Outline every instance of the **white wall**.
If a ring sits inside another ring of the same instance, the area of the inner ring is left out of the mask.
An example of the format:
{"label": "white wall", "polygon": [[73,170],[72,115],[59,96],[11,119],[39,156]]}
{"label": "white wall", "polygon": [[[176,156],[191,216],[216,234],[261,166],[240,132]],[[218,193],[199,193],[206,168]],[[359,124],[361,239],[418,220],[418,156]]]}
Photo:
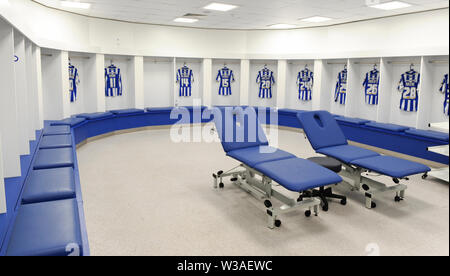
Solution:
{"label": "white wall", "polygon": [[6,201],[5,185],[4,181],[4,171],[3,166],[4,160],[3,162],[2,143],[2,136],[0,131],[0,214],[2,214],[6,213],[7,210]]}
{"label": "white wall", "polygon": [[174,62],[173,58],[146,58],[144,61],[144,103],[145,107],[164,107],[173,106],[174,94],[173,96],[174,86]]}

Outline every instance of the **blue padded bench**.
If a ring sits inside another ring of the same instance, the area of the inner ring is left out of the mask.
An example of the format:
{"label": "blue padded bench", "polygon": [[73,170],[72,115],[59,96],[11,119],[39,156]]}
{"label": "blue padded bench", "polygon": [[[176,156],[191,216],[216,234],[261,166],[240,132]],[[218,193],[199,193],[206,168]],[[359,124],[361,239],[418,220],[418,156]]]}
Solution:
{"label": "blue padded bench", "polygon": [[365,124],[368,128],[369,127],[377,129],[386,130],[394,132],[403,132],[408,129],[409,129],[409,127],[393,124],[382,123],[374,122],[370,122]]}
{"label": "blue padded bench", "polygon": [[98,113],[80,114],[75,116],[79,118],[84,118],[88,120],[96,120],[109,118],[114,116],[114,114],[110,112],[96,112]]}
{"label": "blue padded bench", "polygon": [[137,109],[134,108],[130,109],[116,110],[108,111],[116,115],[130,115],[141,114],[145,113],[145,110],[141,109]]}
{"label": "blue padded bench", "polygon": [[154,108],[146,108],[146,112],[149,113],[169,113],[175,108],[173,107],[156,107]]}
{"label": "blue padded bench", "polygon": [[368,120],[357,118],[339,117],[336,117],[336,120],[339,122],[349,123],[353,124],[362,125],[369,123],[370,121]]}
{"label": "blue padded bench", "polygon": [[38,151],[36,157],[33,167],[35,170],[42,169],[46,169],[66,167],[74,167],[74,163],[73,148],[60,148],[58,149],[43,149]]}
{"label": "blue padded bench", "polygon": [[76,194],[75,187],[74,172],[73,168],[68,167],[66,168],[62,168],[39,170],[32,170],[25,183],[24,192],[22,198],[22,204],[28,204],[59,200],[75,198]]}
{"label": "blue padded bench", "polygon": [[76,247],[81,256],[83,251],[77,202],[75,199],[63,200],[48,202],[25,205],[20,206],[9,243],[6,255],[11,256],[66,256],[70,254],[72,249]]}
{"label": "blue padded bench", "polygon": [[71,135],[52,135],[50,136],[44,136],[41,140],[40,144],[39,145],[39,149],[52,149],[61,148],[72,147],[72,139]]}
{"label": "blue padded bench", "polygon": [[71,134],[71,131],[70,126],[65,125],[61,125],[59,126],[48,126],[44,127],[43,134],[44,136],[55,135],[64,135]]}
{"label": "blue padded bench", "polygon": [[447,133],[440,132],[428,130],[409,129],[404,132],[410,135],[422,137],[432,139],[439,140],[445,142],[449,142],[449,134]]}
{"label": "blue padded bench", "polygon": [[68,126],[72,127],[76,126],[85,121],[86,121],[86,118],[82,118],[72,117],[71,118],[67,118],[63,120],[51,122],[50,126]]}

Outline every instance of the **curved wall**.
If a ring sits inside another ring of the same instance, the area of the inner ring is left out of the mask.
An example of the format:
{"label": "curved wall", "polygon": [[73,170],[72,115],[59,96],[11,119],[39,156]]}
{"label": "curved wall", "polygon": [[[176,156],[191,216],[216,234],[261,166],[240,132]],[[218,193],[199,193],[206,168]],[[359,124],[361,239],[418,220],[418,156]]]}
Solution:
{"label": "curved wall", "polygon": [[242,31],[238,30],[211,30],[127,23],[86,17],[47,8],[27,0],[9,0],[9,4],[0,4],[0,14],[19,30],[41,47],[80,52],[145,56],[173,56],[184,57],[252,59],[260,58],[281,59],[313,59],[399,56],[448,55],[449,41],[449,18],[448,9],[439,10],[334,26],[305,29],[287,30]]}

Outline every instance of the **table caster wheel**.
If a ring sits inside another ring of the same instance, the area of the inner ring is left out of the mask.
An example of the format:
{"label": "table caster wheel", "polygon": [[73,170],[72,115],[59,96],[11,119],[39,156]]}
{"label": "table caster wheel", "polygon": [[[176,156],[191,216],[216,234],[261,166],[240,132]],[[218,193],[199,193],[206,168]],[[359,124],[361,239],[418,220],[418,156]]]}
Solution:
{"label": "table caster wheel", "polygon": [[312,214],[310,210],[309,210],[305,212],[305,216],[309,218],[311,215]]}
{"label": "table caster wheel", "polygon": [[265,203],[263,204],[267,207],[265,208],[271,208],[272,206],[272,205],[271,201],[267,200],[263,202]]}
{"label": "table caster wheel", "polygon": [[346,199],[342,199],[340,203],[341,205],[346,206],[347,204],[347,200]]}
{"label": "table caster wheel", "polygon": [[220,183],[219,186],[220,189],[223,189],[224,187],[224,183]]}
{"label": "table caster wheel", "polygon": [[402,198],[398,196],[395,197],[395,202],[399,202],[402,201]]}
{"label": "table caster wheel", "polygon": [[324,212],[328,212],[329,208],[329,206],[328,205],[324,205],[323,204],[322,209]]}
{"label": "table caster wheel", "polygon": [[422,177],[423,180],[427,179],[428,177],[427,173],[426,175],[425,173]]}
{"label": "table caster wheel", "polygon": [[275,221],[275,225],[277,228],[281,227],[282,222],[280,221],[282,220],[277,220]]}
{"label": "table caster wheel", "polygon": [[374,202],[371,203],[371,208],[373,209],[377,207],[376,203]]}

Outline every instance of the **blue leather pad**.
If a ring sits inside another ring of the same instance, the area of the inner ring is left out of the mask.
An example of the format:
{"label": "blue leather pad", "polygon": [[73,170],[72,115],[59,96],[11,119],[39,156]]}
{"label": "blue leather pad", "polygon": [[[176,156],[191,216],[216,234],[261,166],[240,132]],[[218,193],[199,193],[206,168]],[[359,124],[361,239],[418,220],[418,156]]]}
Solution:
{"label": "blue leather pad", "polygon": [[66,256],[70,253],[65,250],[72,245],[76,245],[80,250],[80,254],[82,254],[82,244],[77,204],[74,199],[63,200],[25,205],[21,205],[14,225],[6,254],[9,256]]}
{"label": "blue leather pad", "polygon": [[439,140],[444,142],[448,142],[449,140],[449,134],[447,133],[440,132],[428,130],[409,129],[405,131],[405,133],[416,136],[433,139]]}
{"label": "blue leather pad", "polygon": [[97,112],[99,113],[81,114],[77,115],[78,118],[84,118],[90,120],[104,119],[107,118],[112,117],[114,114],[110,112]]}
{"label": "blue leather pad", "polygon": [[336,120],[340,122],[350,123],[359,125],[363,125],[370,122],[371,121],[363,119],[357,118],[339,117],[336,117]]}
{"label": "blue leather pad", "polygon": [[156,107],[154,108],[146,108],[146,111],[149,113],[170,113],[172,111],[173,107]]}
{"label": "blue leather pad", "polygon": [[368,122],[370,123],[366,123],[366,126],[378,129],[387,130],[395,132],[402,132],[408,129],[408,127],[404,126],[397,125],[393,124],[380,123],[376,122]]}
{"label": "blue leather pad", "polygon": [[287,189],[294,192],[299,192],[324,186],[336,184],[342,182],[342,179],[339,175],[310,161],[298,158],[292,158],[271,162],[261,163],[254,168]]}
{"label": "blue leather pad", "polygon": [[67,118],[63,120],[57,121],[51,123],[51,126],[68,126],[72,127],[77,125],[87,120],[85,119],[87,118],[83,118],[71,117],[72,118]]}
{"label": "blue leather pad", "polygon": [[60,148],[58,149],[43,149],[38,151],[34,164],[33,168],[37,170],[38,169],[46,169],[66,167],[73,167],[74,165],[73,148]]}
{"label": "blue leather pad", "polygon": [[228,156],[238,160],[243,163],[253,168],[258,164],[266,162],[274,161],[291,158],[295,158],[296,156],[284,151],[270,147],[251,147],[242,149],[234,150],[227,153]]}
{"label": "blue leather pad", "polygon": [[323,148],[332,147],[342,145],[347,145],[347,140],[336,120],[333,115],[326,111],[314,111],[312,112],[297,113],[297,117],[300,121],[307,136],[313,148],[316,150]]}
{"label": "blue leather pad", "polygon": [[325,148],[323,148],[317,151],[318,153],[323,154],[327,156],[332,157],[345,163],[349,164],[353,161],[358,159],[362,159],[372,157],[381,155],[373,151],[362,148],[349,145],[343,145],[345,146],[340,146]]}
{"label": "blue leather pad", "polygon": [[141,109],[136,109],[132,108],[134,109],[129,109],[117,110],[109,111],[112,113],[118,115],[129,115],[140,114],[145,113],[145,111]]}
{"label": "blue leather pad", "polygon": [[53,135],[49,136],[46,136],[42,137],[39,147],[41,149],[54,149],[59,148],[72,147],[72,140],[71,135]]}
{"label": "blue leather pad", "polygon": [[254,108],[249,107],[247,108],[213,108],[212,112],[214,115],[214,121],[225,152],[229,152],[234,150],[253,147],[264,146],[268,146],[268,141],[266,136],[257,117],[257,114]]}
{"label": "blue leather pad", "polygon": [[70,126],[65,125],[61,125],[59,126],[46,126],[43,131],[43,135],[45,136],[52,135],[64,135],[71,134],[71,131]]}
{"label": "blue leather pad", "polygon": [[374,172],[389,176],[395,178],[402,178],[413,175],[428,172],[430,171],[430,168],[424,165],[414,162],[394,157],[388,156],[379,156],[363,159],[353,161],[352,164],[356,165]]}
{"label": "blue leather pad", "polygon": [[50,201],[75,198],[76,194],[75,189],[74,173],[73,168],[56,168],[58,169],[37,170],[33,170],[28,177],[25,186],[24,192],[22,198],[22,204],[29,204]]}

